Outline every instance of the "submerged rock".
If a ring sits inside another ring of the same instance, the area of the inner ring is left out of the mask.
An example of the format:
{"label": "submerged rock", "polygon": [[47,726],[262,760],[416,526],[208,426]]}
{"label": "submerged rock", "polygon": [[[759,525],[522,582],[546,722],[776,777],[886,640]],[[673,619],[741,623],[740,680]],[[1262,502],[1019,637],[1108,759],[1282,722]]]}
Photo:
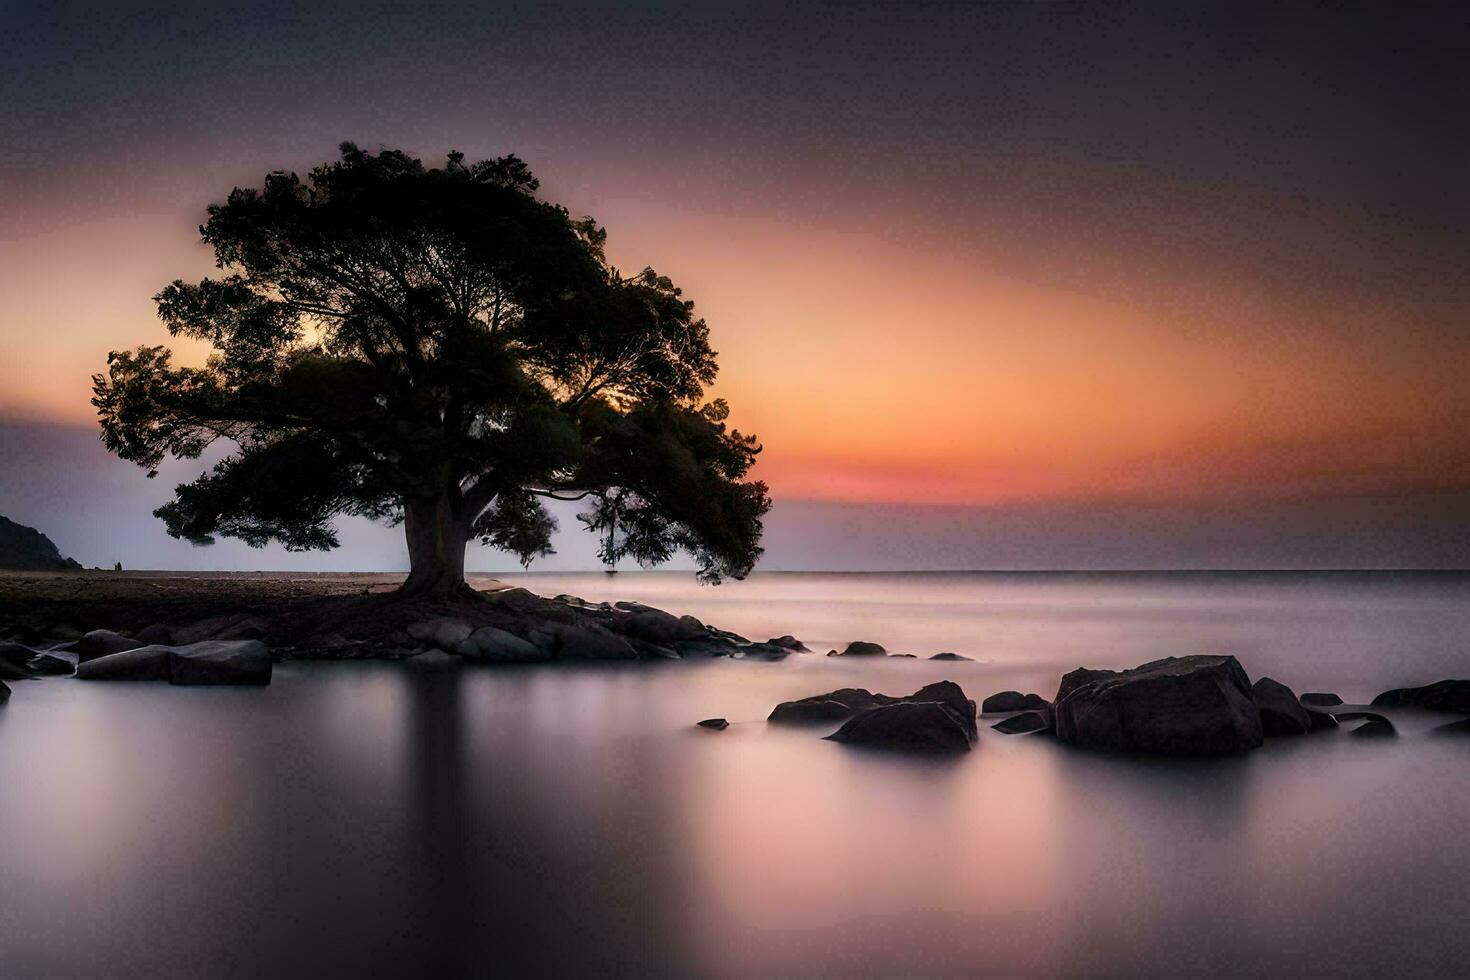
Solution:
{"label": "submerged rock", "polygon": [[110,630],[100,629],[88,632],[74,642],[74,649],[80,661],[85,662],[98,657],[106,656],[138,648],[147,645],[136,639],[122,635]]}
{"label": "submerged rock", "polygon": [[1339,727],[1337,719],[1329,712],[1310,709],[1305,709],[1310,723],[1310,731],[1315,732]]}
{"label": "submerged rock", "polygon": [[1050,703],[1035,693],[1022,694],[1015,691],[1003,691],[988,697],[982,702],[981,711],[985,713],[1032,710],[1048,708]]}
{"label": "submerged rock", "polygon": [[729,722],[724,718],[710,718],[698,722],[697,726],[718,731],[726,730],[729,726]]}
{"label": "submerged rock", "polygon": [[781,646],[768,643],[753,643],[735,648],[734,656],[738,659],[745,659],[771,661],[776,661],[784,659],[792,653],[791,649]]}
{"label": "submerged rock", "polygon": [[1435,727],[1431,733],[1435,735],[1448,736],[1459,736],[1470,735],[1470,717],[1462,720]]}
{"label": "submerged rock", "polygon": [[1263,734],[1268,737],[1300,735],[1313,731],[1313,722],[1307,710],[1287,686],[1267,677],[1261,677],[1251,688],[1251,695],[1260,713]]}
{"label": "submerged rock", "polygon": [[1342,698],[1334,693],[1325,693],[1313,692],[1302,694],[1299,699],[1300,704],[1321,707],[1330,707],[1343,704]]}
{"label": "submerged rock", "polygon": [[1075,670],[1064,677],[1053,707],[1057,736],[1064,742],[1086,748],[1118,752],[1143,752],[1174,755],[1212,755],[1239,752],[1261,746],[1263,738],[1261,718],[1251,694],[1250,682],[1237,660],[1230,656],[1190,656],[1157,660],[1127,671]]}
{"label": "submerged rock", "polygon": [[992,729],[1003,734],[1017,734],[1040,733],[1051,731],[1053,727],[1050,710],[1046,711],[1029,711],[1014,715],[991,726]]}
{"label": "submerged rock", "polygon": [[975,739],[974,726],[974,702],[964,699],[961,691],[961,698],[968,706],[968,723],[965,710],[956,709],[951,700],[902,700],[872,708],[849,719],[836,732],[826,737],[840,743],[890,750],[933,753],[952,753],[969,751]]}
{"label": "submerged rock", "polygon": [[1416,707],[1428,710],[1463,713],[1470,713],[1470,680],[1450,679],[1421,687],[1398,689],[1385,692],[1374,698],[1371,704],[1376,707]]}
{"label": "submerged rock", "polygon": [[879,644],[865,641],[852,641],[840,654],[836,651],[829,652],[828,656],[884,656],[888,653],[885,648]]}
{"label": "submerged rock", "polygon": [[941,652],[930,657],[929,660],[944,661],[972,661],[972,658],[952,652]]}

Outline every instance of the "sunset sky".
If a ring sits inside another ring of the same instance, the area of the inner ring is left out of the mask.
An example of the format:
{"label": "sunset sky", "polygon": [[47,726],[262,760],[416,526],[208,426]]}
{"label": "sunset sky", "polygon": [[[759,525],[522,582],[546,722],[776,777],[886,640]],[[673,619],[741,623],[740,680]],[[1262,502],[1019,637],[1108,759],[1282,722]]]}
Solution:
{"label": "sunset sky", "polygon": [[[534,167],[546,196],[607,225],[610,257],[626,271],[650,265],[680,283],[710,324],[735,422],[768,446],[756,470],[775,497],[765,568],[1470,566],[1470,142],[1470,6],[1462,4],[798,4],[597,8],[574,5],[339,5],[22,6],[0,3],[0,513],[40,527],[84,563],[205,567],[403,567],[397,533],[353,528],[343,553],[305,558],[227,544],[203,551],[168,539],[148,512],[200,464],[174,466],[155,482],[97,446],[88,383],[111,349],[169,341],[149,299],[164,283],[213,270],[196,230],[207,204],[275,169],[308,170],[344,140],[406,149],[435,164],[453,147],[473,158],[515,151]],[[549,567],[590,567],[590,545],[570,541]],[[509,568],[509,560],[486,553],[473,567]]]}

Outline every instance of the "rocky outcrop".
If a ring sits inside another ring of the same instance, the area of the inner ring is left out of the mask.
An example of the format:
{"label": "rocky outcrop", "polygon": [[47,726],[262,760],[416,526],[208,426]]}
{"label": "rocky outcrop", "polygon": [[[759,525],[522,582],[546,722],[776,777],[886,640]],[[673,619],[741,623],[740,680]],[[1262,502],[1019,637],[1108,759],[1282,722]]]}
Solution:
{"label": "rocky outcrop", "polygon": [[1330,707],[1343,704],[1342,698],[1334,693],[1311,692],[1302,694],[1299,699],[1301,704],[1317,707]]}
{"label": "rocky outcrop", "polygon": [[1415,707],[1427,710],[1463,713],[1470,713],[1470,680],[1454,679],[1441,681],[1427,686],[1392,690],[1375,697],[1371,704],[1375,707]]}
{"label": "rocky outcrop", "polygon": [[72,559],[62,557],[55,545],[46,535],[34,528],[19,524],[0,515],[0,569],[20,571],[54,571],[81,570],[82,566]]}
{"label": "rocky outcrop", "polygon": [[845,649],[839,653],[835,651],[829,652],[828,656],[886,656],[887,652],[885,648],[879,644],[865,641],[853,641],[847,645]]}
{"label": "rocky outcrop", "polygon": [[932,656],[928,659],[938,661],[955,661],[953,662],[965,661],[969,662],[973,659],[953,652],[942,652]]}
{"label": "rocky outcrop", "polygon": [[782,647],[791,651],[801,653],[808,653],[811,651],[800,640],[789,634],[769,639],[767,643],[774,646]]}
{"label": "rocky outcrop", "polygon": [[207,641],[181,646],[149,645],[85,661],[78,666],[76,677],[82,680],[140,680],[167,681],[180,685],[215,685],[268,684],[271,678],[272,664],[268,648],[260,640]]}
{"label": "rocky outcrop", "polygon": [[977,738],[974,701],[968,699],[958,685],[942,680],[904,698],[873,697],[885,702],[854,715],[827,738],[847,744],[890,750],[931,753],[968,752]]}
{"label": "rocky outcrop", "polygon": [[1260,714],[1262,731],[1266,737],[1289,736],[1306,734],[1313,730],[1312,718],[1291,690],[1287,686],[1267,677],[1261,677],[1251,688],[1251,695]]}
{"label": "rocky outcrop", "polygon": [[991,726],[992,729],[1003,734],[1019,734],[1044,733],[1053,730],[1053,726],[1050,710],[1044,711],[1028,711],[1014,715]]}
{"label": "rocky outcrop", "polygon": [[1015,691],[1004,691],[987,697],[980,708],[983,713],[1035,710],[1048,708],[1051,704],[1035,693],[1022,694]]}
{"label": "rocky outcrop", "polygon": [[1064,677],[1052,708],[1058,737],[1064,742],[1086,748],[1116,752],[1141,752],[1171,755],[1217,755],[1244,751],[1262,745],[1263,737],[1260,714],[1252,698],[1250,681],[1235,658],[1228,656],[1193,656],[1158,660],[1127,671],[1075,670]]}

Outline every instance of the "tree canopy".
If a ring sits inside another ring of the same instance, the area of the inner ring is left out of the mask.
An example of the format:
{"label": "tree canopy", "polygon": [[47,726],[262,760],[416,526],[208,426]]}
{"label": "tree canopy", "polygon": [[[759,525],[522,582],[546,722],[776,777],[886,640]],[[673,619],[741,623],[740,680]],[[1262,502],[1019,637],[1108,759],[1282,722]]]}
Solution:
{"label": "tree canopy", "polygon": [[755,439],[727,426],[728,406],[704,397],[718,370],[707,326],[678,288],[650,268],[625,277],[605,259],[606,230],[538,197],[538,181],[514,155],[469,164],[455,151],[436,169],[394,149],[370,154],[347,142],[338,160],[313,169],[304,182],[293,173],[270,172],[260,188],[235,188],[199,229],[222,274],[196,283],[173,281],[154,298],[170,334],[206,341],[214,350],[203,367],[175,367],[169,349],[145,346],[109,355],[107,372],[94,376],[94,399],[107,449],[155,473],[166,457],[196,458],[221,439],[228,454],[156,511],[170,534],[203,544],[222,534],[258,546],[277,540],[291,550],[335,548],[334,517],[349,514],[405,523],[410,559],[409,592],[446,592],[462,587],[464,543],[473,539],[516,554],[525,563],[550,552],[555,522],[544,499],[588,499],[583,521],[602,535],[601,558],[657,565],[682,549],[695,557],[703,581],[745,576],[759,558],[762,517],[770,506],[764,483],[745,479],[760,449]]}

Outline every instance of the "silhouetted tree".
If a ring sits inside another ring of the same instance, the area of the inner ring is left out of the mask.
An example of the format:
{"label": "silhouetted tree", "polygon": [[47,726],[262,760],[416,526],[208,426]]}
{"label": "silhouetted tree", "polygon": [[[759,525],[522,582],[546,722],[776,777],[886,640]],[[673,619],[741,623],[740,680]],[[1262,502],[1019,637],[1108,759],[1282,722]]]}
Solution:
{"label": "silhouetted tree", "polygon": [[92,378],[104,444],[155,474],[164,457],[196,458],[216,440],[226,440],[231,453],[156,511],[171,535],[204,544],[223,534],[257,547],[275,539],[291,550],[336,547],[332,518],[343,513],[404,522],[410,561],[404,593],[442,595],[462,590],[465,544],[475,538],[529,561],[548,552],[555,522],[541,498],[591,499],[584,521],[597,533],[615,516],[618,534],[606,536],[601,557],[659,564],[681,549],[694,555],[704,581],[746,576],[759,556],[766,487],[744,479],[759,449],[755,439],[726,428],[727,406],[702,400],[718,369],[705,324],[670,281],[650,269],[626,278],[605,262],[605,230],[537,197],[538,181],[514,155],[470,164],[457,152],[434,170],[398,150],[373,154],[343,143],[340,161],[317,167],[304,183],[294,173],[272,172],[261,189],[234,189],[224,204],[211,205],[202,233],[224,275],[192,284],[176,280],[154,298],[170,334],[208,341],[215,350],[202,368],[175,367],[163,346],[109,354],[107,372]]}

